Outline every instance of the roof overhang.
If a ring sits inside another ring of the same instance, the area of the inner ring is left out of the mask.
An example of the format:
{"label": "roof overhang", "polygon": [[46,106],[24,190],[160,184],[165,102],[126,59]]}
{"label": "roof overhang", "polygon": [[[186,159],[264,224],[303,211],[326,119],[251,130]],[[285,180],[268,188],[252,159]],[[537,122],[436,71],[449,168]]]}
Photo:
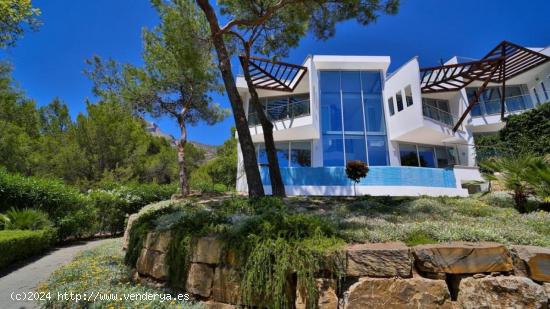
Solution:
{"label": "roof overhang", "polygon": [[[421,74],[421,89],[423,93],[432,93],[453,91],[457,91],[462,89],[474,81],[479,81],[483,82],[468,105],[468,106],[454,128],[455,132],[458,129],[466,116],[477,102],[481,94],[489,83],[497,83],[502,84],[502,90],[504,94],[506,81],[547,62],[550,61],[550,57],[546,55],[530,49],[505,41],[503,41],[480,60],[456,64],[443,65],[434,67],[423,68],[420,70]],[[504,105],[505,95],[502,95],[501,102],[501,117],[504,117],[505,108]]]}

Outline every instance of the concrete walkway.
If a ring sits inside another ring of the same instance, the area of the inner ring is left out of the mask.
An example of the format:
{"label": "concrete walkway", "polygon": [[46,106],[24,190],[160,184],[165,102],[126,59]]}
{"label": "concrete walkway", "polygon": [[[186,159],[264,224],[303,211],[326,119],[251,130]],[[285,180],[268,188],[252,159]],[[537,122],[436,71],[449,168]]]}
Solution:
{"label": "concrete walkway", "polygon": [[20,301],[12,300],[12,293],[20,293],[31,292],[35,290],[39,283],[45,281],[53,271],[72,260],[78,252],[88,249],[113,240],[111,239],[102,239],[93,241],[81,242],[68,246],[55,248],[40,257],[27,261],[26,265],[12,271],[0,277],[0,308],[5,309],[22,309],[39,308],[38,304],[32,301]]}

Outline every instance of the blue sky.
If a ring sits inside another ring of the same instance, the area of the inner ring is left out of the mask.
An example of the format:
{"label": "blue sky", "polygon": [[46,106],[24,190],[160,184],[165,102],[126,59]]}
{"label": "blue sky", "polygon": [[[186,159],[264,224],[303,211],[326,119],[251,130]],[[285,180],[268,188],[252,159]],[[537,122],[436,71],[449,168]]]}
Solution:
{"label": "blue sky", "polygon": [[[301,63],[308,54],[385,55],[392,56],[391,72],[412,57],[419,56],[421,65],[426,66],[438,64],[440,60],[456,55],[467,57],[481,57],[503,39],[529,47],[550,45],[550,24],[547,17],[550,12],[550,0],[515,1],[493,0],[403,0],[399,13],[394,16],[382,16],[377,23],[364,27],[351,20],[338,25],[336,35],[328,41],[320,42],[309,36],[304,38],[298,47],[291,51],[288,62]],[[158,20],[154,11],[147,0],[96,0],[92,1],[46,0],[35,0],[33,4],[41,9],[43,25],[37,33],[28,33],[18,42],[16,47],[0,51],[0,58],[9,60],[14,65],[14,77],[26,94],[40,105],[48,104],[54,97],[59,97],[69,105],[73,117],[85,110],[85,98],[96,100],[91,93],[91,84],[82,72],[85,67],[84,60],[96,54],[106,58],[111,57],[119,61],[139,65],[141,61],[141,28],[154,26]],[[189,139],[210,144],[220,144],[228,137],[233,121],[232,117],[214,126],[199,125],[189,129]],[[157,120],[164,132],[178,136],[177,125],[170,119]],[[226,96],[215,96],[215,100],[224,106],[230,107]],[[234,72],[238,74],[239,68],[234,66]]]}

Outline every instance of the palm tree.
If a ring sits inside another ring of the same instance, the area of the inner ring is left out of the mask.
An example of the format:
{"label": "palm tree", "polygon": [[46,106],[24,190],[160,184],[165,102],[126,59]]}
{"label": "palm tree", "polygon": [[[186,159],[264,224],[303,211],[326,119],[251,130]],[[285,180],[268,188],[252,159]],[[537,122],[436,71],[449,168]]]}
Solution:
{"label": "palm tree", "polygon": [[531,164],[529,173],[527,175],[526,181],[533,189],[536,195],[542,200],[543,204],[543,209],[549,210],[550,206],[550,155],[547,155],[545,158],[539,157],[534,160]]}
{"label": "palm tree", "polygon": [[538,159],[532,155],[522,154],[521,156],[509,157],[503,157],[490,160],[481,163],[481,166],[493,174],[495,180],[496,180],[507,189],[511,191],[515,203],[515,207],[520,213],[524,213],[527,211],[526,206],[528,197],[532,192],[531,186],[527,180],[532,172],[532,166]]}

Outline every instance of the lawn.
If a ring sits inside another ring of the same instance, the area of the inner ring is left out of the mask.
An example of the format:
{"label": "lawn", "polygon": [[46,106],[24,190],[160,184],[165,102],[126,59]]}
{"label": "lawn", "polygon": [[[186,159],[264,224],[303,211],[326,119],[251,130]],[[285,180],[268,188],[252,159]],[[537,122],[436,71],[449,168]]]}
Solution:
{"label": "lawn", "polygon": [[[203,308],[198,305],[194,305],[188,302],[168,300],[165,296],[164,300],[160,300],[160,295],[157,300],[125,300],[124,295],[164,294],[171,292],[171,290],[155,289],[131,282],[131,269],[123,264],[124,256],[121,243],[118,239],[113,241],[90,250],[84,251],[71,262],[55,271],[50,278],[39,286],[38,292],[50,293],[51,299],[41,304],[43,308],[106,308],[110,309],[121,308],[153,308],[157,309],[172,308]],[[95,292],[98,296],[95,301],[63,301],[58,299],[58,293],[72,293],[76,295],[90,295]],[[121,300],[112,300],[114,295]]]}
{"label": "lawn", "polygon": [[[536,210],[526,214],[520,214],[513,207],[513,200],[507,192],[495,192],[482,195],[476,195],[466,198],[432,197],[373,197],[369,196],[359,197],[289,197],[284,200],[290,212],[319,216],[334,222],[338,226],[338,235],[348,242],[373,242],[402,241],[410,245],[451,241],[496,241],[507,245],[522,244],[550,247],[550,213]],[[227,203],[214,200],[205,204],[214,209],[227,207]],[[536,208],[536,202],[530,199],[530,208]]]}

